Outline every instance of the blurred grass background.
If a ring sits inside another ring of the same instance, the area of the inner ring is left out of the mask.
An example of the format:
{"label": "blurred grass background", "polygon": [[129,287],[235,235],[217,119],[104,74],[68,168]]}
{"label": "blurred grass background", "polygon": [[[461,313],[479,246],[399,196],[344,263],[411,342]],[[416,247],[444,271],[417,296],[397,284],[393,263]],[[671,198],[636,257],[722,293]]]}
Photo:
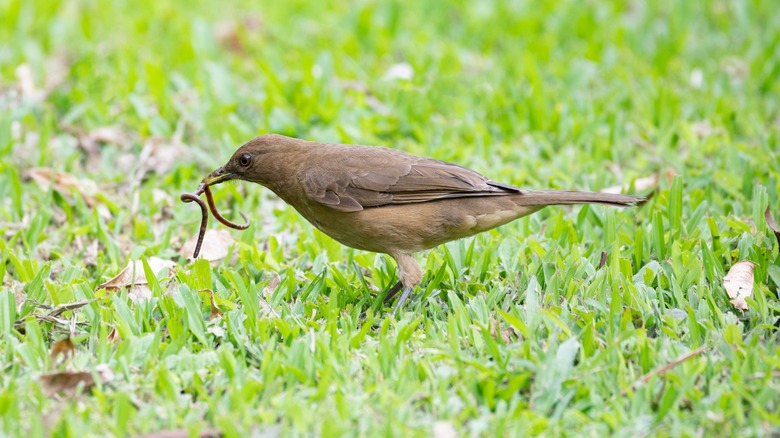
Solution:
{"label": "blurred grass background", "polygon": [[[780,279],[777,243],[762,214],[768,205],[777,217],[780,165],[780,14],[774,1],[439,1],[273,2],[0,0],[0,311],[2,362],[0,424],[8,435],[127,435],[177,428],[193,434],[215,427],[230,435],[463,435],[590,434],[695,436],[776,433],[780,419],[778,400],[777,290]],[[219,205],[249,213],[254,222],[221,265],[188,264],[177,252],[198,226],[197,213],[176,199],[253,136],[271,132],[313,140],[389,146],[462,164],[499,181],[530,188],[597,190],[658,174],[660,187],[651,202],[636,211],[552,208],[501,229],[430,252],[422,296],[400,321],[356,318],[393,279],[393,267],[383,257],[344,248],[317,232],[262,188],[228,184],[217,191]],[[147,302],[97,289],[130,261],[153,256],[180,261],[175,276],[160,275]],[[49,395],[39,376],[58,370],[95,370],[101,363],[113,370],[114,378],[85,395]],[[736,260],[756,261],[755,300],[745,315],[730,306],[720,280]],[[30,179],[30,170],[42,167],[68,173],[90,187],[52,190]],[[637,378],[702,345],[707,352],[646,385],[632,386]],[[48,307],[93,297],[101,300],[66,314],[69,326],[37,318]],[[73,338],[76,352],[64,365],[48,355],[54,341]],[[213,289],[224,318],[209,319],[209,297],[193,291]],[[606,268],[599,269],[601,251],[610,254]]]}

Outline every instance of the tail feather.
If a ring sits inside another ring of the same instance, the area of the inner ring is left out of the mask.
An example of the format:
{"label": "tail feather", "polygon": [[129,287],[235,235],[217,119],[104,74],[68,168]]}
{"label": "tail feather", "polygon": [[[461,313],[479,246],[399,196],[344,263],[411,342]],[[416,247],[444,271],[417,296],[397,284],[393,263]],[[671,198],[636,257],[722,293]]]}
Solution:
{"label": "tail feather", "polygon": [[520,196],[516,197],[519,205],[528,206],[534,206],[582,204],[596,203],[624,207],[632,207],[647,200],[647,197],[639,196],[605,193],[548,190],[540,191],[529,191],[523,190]]}

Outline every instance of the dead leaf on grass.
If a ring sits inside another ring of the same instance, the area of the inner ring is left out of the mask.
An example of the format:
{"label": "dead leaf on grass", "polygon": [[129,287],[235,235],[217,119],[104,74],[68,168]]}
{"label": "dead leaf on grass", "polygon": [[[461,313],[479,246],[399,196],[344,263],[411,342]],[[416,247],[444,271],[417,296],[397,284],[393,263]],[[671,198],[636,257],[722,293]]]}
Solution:
{"label": "dead leaf on grass", "polygon": [[219,308],[216,303],[215,296],[214,292],[210,289],[206,289],[199,291],[201,292],[209,294],[211,308],[210,315],[209,319],[212,320],[216,318],[221,318],[223,315],[222,311]]}
{"label": "dead leaf on grass", "polygon": [[747,311],[749,307],[745,299],[753,297],[754,269],[756,265],[754,262],[742,260],[738,262],[731,267],[728,273],[723,279],[723,284],[728,294],[731,303],[737,308],[743,311]]}
{"label": "dead leaf on grass", "polygon": [[[642,192],[656,188],[659,183],[659,173],[655,173],[650,176],[636,179],[633,183],[633,187],[636,192]],[[616,185],[601,190],[600,192],[605,193],[617,194],[626,193],[631,186],[628,183],[623,185]]]}
{"label": "dead leaf on grass", "polygon": [[91,131],[87,131],[79,126],[65,124],[61,126],[63,130],[74,136],[77,140],[78,147],[86,154],[87,167],[94,167],[99,166],[101,153],[101,145],[112,144],[124,147],[128,146],[130,142],[130,138],[121,127],[114,125],[104,126],[96,128]]}
{"label": "dead leaf on grass", "polygon": [[508,344],[512,342],[512,340],[517,338],[518,336],[512,327],[500,328],[500,324],[495,315],[491,318],[490,325],[490,333],[493,338],[497,340],[500,337],[504,344]]}
{"label": "dead leaf on grass", "polygon": [[[135,438],[188,438],[192,436],[189,430],[180,429],[178,430],[168,430],[155,432],[148,434],[136,436]],[[219,438],[223,436],[221,431],[214,429],[209,429],[199,433],[199,438]]]}
{"label": "dead leaf on grass", "polygon": [[403,62],[390,66],[383,76],[382,79],[390,81],[401,80],[411,80],[414,76],[414,69],[409,63]]}
{"label": "dead leaf on grass", "polygon": [[115,325],[107,336],[107,340],[110,344],[114,344],[120,341],[121,340],[121,336],[118,331]]}
{"label": "dead leaf on grass", "polygon": [[[130,296],[135,299],[145,299],[151,297],[151,291],[148,286],[149,282],[145,275],[142,261],[138,260],[129,262],[128,264],[121,272],[111,279],[99,285],[98,289],[116,290],[128,287]],[[155,274],[167,268],[170,276],[175,265],[173,261],[161,259],[157,257],[149,257],[147,261],[151,269]]]}
{"label": "dead leaf on grass", "polygon": [[[205,234],[199,257],[207,260],[213,263],[217,263],[226,257],[228,253],[228,249],[235,241],[229,232],[224,229],[208,229]],[[189,240],[185,242],[179,252],[181,256],[186,257],[191,260],[197,241],[197,236],[192,236]]]}
{"label": "dead leaf on grass", "polygon": [[448,421],[436,421],[433,426],[433,438],[455,438],[458,436],[454,426],[452,422]]}
{"label": "dead leaf on grass", "polygon": [[94,373],[83,371],[79,372],[65,371],[41,375],[40,378],[45,392],[49,395],[60,393],[71,396],[80,393],[89,392],[95,385],[94,375],[95,373],[102,383],[106,383],[114,379],[114,373],[105,365],[98,365],[95,369]]}
{"label": "dead leaf on grass", "polygon": [[72,358],[75,353],[75,347],[69,336],[65,338],[60,340],[53,343],[51,347],[50,353],[50,357],[52,364],[56,366],[58,357],[62,355],[63,356],[62,363],[66,362]]}
{"label": "dead leaf on grass", "polygon": [[82,197],[87,205],[87,206],[97,208],[98,212],[103,218],[108,219],[112,217],[110,212],[104,204],[98,202],[96,196],[98,192],[98,187],[93,181],[86,179],[79,179],[68,173],[59,171],[49,168],[32,168],[27,172],[27,176],[35,182],[41,189],[45,191],[51,188],[64,196],[70,195],[74,193]]}
{"label": "dead leaf on grass", "polygon": [[181,129],[183,129],[183,125],[179,125],[172,139],[169,140],[161,137],[153,137],[149,138],[144,142],[144,146],[138,158],[140,163],[138,178],[142,177],[145,172],[152,172],[161,175],[167,174],[179,159],[187,154],[184,146],[181,142]]}

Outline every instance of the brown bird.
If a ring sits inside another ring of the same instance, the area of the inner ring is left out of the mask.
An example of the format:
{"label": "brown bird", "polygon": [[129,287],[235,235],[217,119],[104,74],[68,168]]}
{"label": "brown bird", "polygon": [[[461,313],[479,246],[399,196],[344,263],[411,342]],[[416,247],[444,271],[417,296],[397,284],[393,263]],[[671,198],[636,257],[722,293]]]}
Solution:
{"label": "brown bird", "polygon": [[230,180],[242,180],[260,184],[270,189],[322,232],[343,244],[357,249],[388,254],[397,261],[399,282],[389,291],[385,299],[385,304],[403,287],[403,292],[393,311],[394,315],[421,281],[422,271],[413,254],[453,240],[473,235],[502,225],[551,205],[600,203],[618,206],[632,206],[646,199],[642,197],[613,194],[546,190],[532,191],[489,180],[476,172],[457,165],[388,148],[311,142],[279,135],[262,135],[241,146],[224,166],[217,169],[203,180],[206,187]]}

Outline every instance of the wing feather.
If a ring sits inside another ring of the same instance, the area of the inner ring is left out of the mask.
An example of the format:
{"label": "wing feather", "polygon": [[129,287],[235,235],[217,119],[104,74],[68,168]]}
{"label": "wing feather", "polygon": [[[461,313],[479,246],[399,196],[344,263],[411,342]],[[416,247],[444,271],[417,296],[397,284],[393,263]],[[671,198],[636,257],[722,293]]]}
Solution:
{"label": "wing feather", "polygon": [[485,196],[499,196],[521,193],[520,189],[512,186],[493,182],[476,172],[450,163],[412,155],[396,150],[377,147],[368,147],[337,145],[322,145],[327,147],[323,152],[316,154],[316,163],[304,174],[303,183],[307,196],[324,205],[344,212],[359,211],[364,208],[395,204],[418,203],[450,198]]}

